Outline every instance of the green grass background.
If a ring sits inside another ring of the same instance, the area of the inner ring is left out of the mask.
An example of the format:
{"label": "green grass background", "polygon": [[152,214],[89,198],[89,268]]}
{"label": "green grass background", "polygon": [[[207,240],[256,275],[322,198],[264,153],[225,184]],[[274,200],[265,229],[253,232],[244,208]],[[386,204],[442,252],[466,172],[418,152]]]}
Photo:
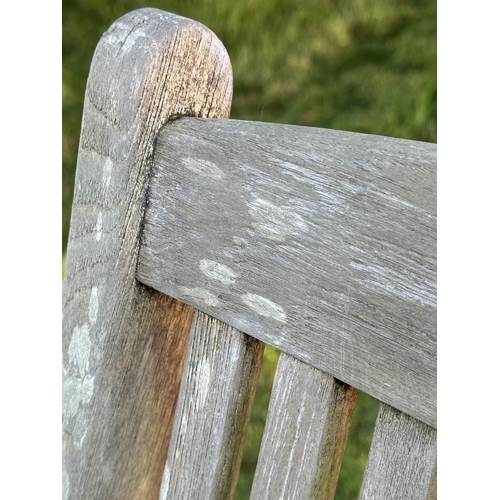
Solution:
{"label": "green grass background", "polygon": [[[93,52],[103,32],[121,15],[144,6],[155,7],[194,19],[208,26],[223,42],[232,60],[234,79],[232,118],[276,122],[338,129],[432,142],[436,142],[436,108],[437,14],[434,0],[256,0],[115,0],[63,0],[63,118],[62,187],[63,223],[62,245],[63,261],[67,242],[85,84]],[[360,393],[335,499],[357,499],[377,409],[377,401]],[[251,422],[236,499],[248,498],[268,403],[278,352],[267,347]]]}

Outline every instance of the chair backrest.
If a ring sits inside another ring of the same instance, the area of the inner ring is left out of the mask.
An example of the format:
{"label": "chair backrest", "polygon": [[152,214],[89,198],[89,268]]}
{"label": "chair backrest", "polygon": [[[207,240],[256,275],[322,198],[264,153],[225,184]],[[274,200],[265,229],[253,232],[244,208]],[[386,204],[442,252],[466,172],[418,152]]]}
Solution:
{"label": "chair backrest", "polygon": [[68,499],[231,498],[235,487],[265,342],[281,350],[251,499],[333,498],[358,389],[367,392],[381,401],[360,498],[427,499],[436,497],[436,148],[432,144],[329,130],[228,120],[233,87],[230,62],[222,44],[208,29],[195,22],[154,9],[140,9],[120,18],[103,36],[95,52],[86,93],[63,295],[63,496]]}

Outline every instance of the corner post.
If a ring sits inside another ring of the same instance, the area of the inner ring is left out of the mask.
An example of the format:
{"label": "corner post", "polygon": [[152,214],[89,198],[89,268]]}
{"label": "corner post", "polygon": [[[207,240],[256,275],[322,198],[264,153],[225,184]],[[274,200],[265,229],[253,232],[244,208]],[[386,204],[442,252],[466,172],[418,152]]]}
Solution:
{"label": "corner post", "polygon": [[220,118],[229,117],[232,94],[232,72],[228,56],[222,44],[211,31],[196,22],[155,9],[139,9],[117,20],[102,37],[94,54],[86,91],[63,294],[63,499],[133,499],[158,498],[166,457],[193,309],[139,283],[135,278],[142,221],[147,202],[148,176],[157,133],[172,114]]}

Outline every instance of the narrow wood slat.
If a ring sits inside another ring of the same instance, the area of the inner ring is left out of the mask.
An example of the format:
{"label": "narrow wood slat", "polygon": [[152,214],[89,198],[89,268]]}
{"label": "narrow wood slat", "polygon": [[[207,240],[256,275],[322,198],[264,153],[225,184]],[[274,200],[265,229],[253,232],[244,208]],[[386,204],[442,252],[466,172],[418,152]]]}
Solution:
{"label": "narrow wood slat", "polygon": [[357,390],[336,380],[331,376],[299,361],[285,354],[281,354],[273,387],[264,434],[251,494],[251,500],[266,500],[291,499],[302,500],[312,499],[319,500],[333,498],[346,442],[357,396]]}
{"label": "narrow wood slat", "polygon": [[161,488],[160,500],[172,499],[215,500],[232,498],[236,485],[244,446],[244,442],[264,350],[263,343],[201,312],[196,312],[194,318],[179,396],[170,447]]}
{"label": "narrow wood slat", "polygon": [[63,499],[135,500],[158,497],[166,457],[193,309],[139,283],[135,277],[142,219],[147,199],[147,188],[154,143],[158,131],[173,113],[220,117],[229,115],[232,91],[232,74],[227,52],[213,33],[199,23],[154,9],[139,9],[117,20],[102,37],[95,51],[86,90],[63,292]]}
{"label": "narrow wood slat", "polygon": [[436,500],[437,461],[437,446],[435,429],[385,404],[381,404],[373,438],[360,496],[360,500]]}
{"label": "narrow wood slat", "polygon": [[436,427],[436,148],[434,144],[329,130],[266,123],[182,118],[161,130],[155,152],[150,191],[137,276],[143,283],[185,302],[425,422]]}

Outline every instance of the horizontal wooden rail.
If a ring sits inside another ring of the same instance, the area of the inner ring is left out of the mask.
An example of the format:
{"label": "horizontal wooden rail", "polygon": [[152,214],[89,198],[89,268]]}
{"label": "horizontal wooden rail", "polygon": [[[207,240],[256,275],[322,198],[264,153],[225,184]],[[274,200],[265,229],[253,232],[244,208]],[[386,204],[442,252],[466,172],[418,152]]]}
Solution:
{"label": "horizontal wooden rail", "polygon": [[253,122],[183,118],[165,126],[157,138],[137,273],[139,281],[184,302],[319,369],[436,428],[436,146],[431,144],[348,132]]}

